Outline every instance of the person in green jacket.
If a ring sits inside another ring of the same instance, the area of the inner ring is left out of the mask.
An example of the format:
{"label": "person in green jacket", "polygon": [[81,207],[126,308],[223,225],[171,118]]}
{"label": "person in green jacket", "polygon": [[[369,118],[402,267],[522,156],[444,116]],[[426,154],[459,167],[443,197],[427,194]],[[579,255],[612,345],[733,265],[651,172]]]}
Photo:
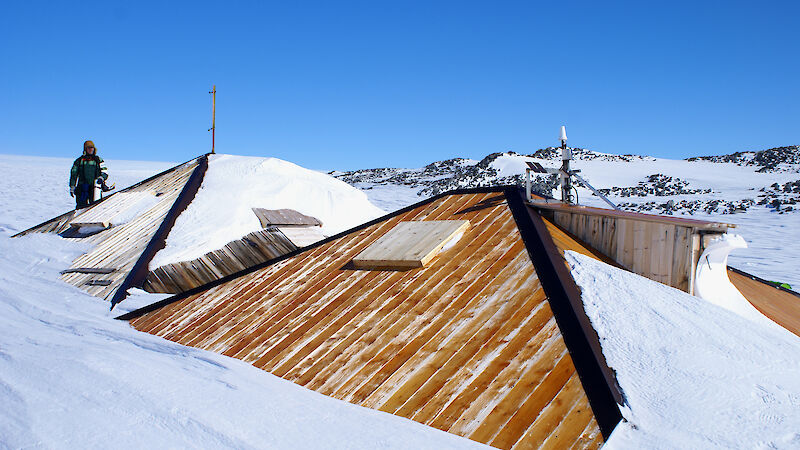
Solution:
{"label": "person in green jacket", "polygon": [[75,160],[71,168],[69,185],[70,187],[70,195],[76,199],[76,209],[84,208],[94,203],[94,189],[96,180],[101,179],[101,184],[105,185],[105,181],[108,177],[107,170],[102,159],[97,154],[97,150],[94,144],[90,139],[84,142],[83,154]]}

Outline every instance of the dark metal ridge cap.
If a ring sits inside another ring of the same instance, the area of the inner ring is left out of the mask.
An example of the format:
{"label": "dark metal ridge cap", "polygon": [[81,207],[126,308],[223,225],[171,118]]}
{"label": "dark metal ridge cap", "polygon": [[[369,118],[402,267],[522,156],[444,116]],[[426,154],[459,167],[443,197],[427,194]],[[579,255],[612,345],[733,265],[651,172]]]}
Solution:
{"label": "dark metal ridge cap", "polygon": [[[203,157],[207,157],[210,153],[208,153],[197,157],[196,157],[172,167],[121,190],[114,192],[110,195],[102,198],[96,202],[92,204],[92,206],[96,205],[121,192],[125,192],[138,186],[169,173],[186,164]],[[37,228],[58,220],[76,210],[73,209],[53,218],[47,220],[11,236],[13,238],[26,234]]]}
{"label": "dark metal ridge cap", "polygon": [[795,296],[800,297],[800,293],[795,291],[773,283],[768,280],[759,277],[738,269],[731,266],[727,266],[727,269],[738,274],[759,282],[768,286],[787,293],[791,294]]}
{"label": "dark metal ridge cap", "polygon": [[542,219],[534,208],[529,208],[524,201],[524,194],[519,188],[510,188],[505,191],[508,204],[529,254],[570,354],[604,439],[606,441],[622,418],[619,407],[624,401],[614,373],[608,366],[602,353],[599,338],[584,310],[580,291],[566,266],[564,258],[556,247]]}
{"label": "dark metal ridge cap", "polygon": [[405,207],[355,227],[278,257],[258,264],[234,273],[151,304],[116,317],[119,320],[131,320],[170,304],[176,302],[246,275],[261,269],[280,262],[345,236],[362,230],[368,227],[392,218],[419,207],[438,200],[446,196],[488,193],[505,193],[508,188],[515,189],[511,186],[489,186],[491,187],[468,188],[454,190],[445,192]]}
{"label": "dark metal ridge cap", "polygon": [[208,167],[208,154],[200,157],[197,165],[155,233],[127,276],[116,290],[111,300],[111,309],[127,297],[129,289],[140,284],[147,275],[149,263],[158,251],[164,248],[166,239],[178,216],[185,210],[195,197],[201,185]]}

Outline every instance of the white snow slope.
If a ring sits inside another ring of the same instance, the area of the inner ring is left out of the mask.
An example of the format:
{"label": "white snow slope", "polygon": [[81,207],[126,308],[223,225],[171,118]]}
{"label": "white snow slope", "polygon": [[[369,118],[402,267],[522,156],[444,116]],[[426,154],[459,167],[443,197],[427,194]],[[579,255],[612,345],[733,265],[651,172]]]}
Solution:
{"label": "white snow slope", "polygon": [[[69,209],[73,204],[66,188],[70,160],[0,156],[0,168],[8,169],[0,180],[0,316],[0,448],[337,448],[360,449],[389,448],[486,448],[479,444],[399,417],[352,405],[310,391],[234,359],[186,347],[132,329],[127,323],[114,320],[106,303],[58,280],[58,273],[86,248],[51,235],[33,235],[9,240],[10,235]],[[115,162],[115,176],[120,184],[123,173],[137,172],[137,180],[153,174],[172,164]],[[14,194],[23,192],[36,193],[35,200]]]}
{"label": "white snow slope", "polygon": [[618,269],[574,252],[568,252],[567,258],[574,278],[581,289],[587,313],[600,338],[603,352],[609,366],[614,370],[626,400],[623,415],[626,421],[618,425],[607,444],[607,448],[664,448],[687,449],[716,448],[800,448],[800,338],[773,323],[754,322],[725,309],[670,287]]}
{"label": "white snow slope", "polygon": [[262,229],[259,220],[252,211],[253,207],[272,209],[293,209],[322,221],[322,232],[329,236],[356,226],[385,214],[383,210],[371,204],[364,193],[328,175],[300,167],[292,163],[274,158],[248,157],[216,154],[209,156],[209,166],[197,195],[187,208],[177,219],[166,240],[166,247],[155,255],[150,264],[151,269],[167,264],[195,259],[249,233]]}

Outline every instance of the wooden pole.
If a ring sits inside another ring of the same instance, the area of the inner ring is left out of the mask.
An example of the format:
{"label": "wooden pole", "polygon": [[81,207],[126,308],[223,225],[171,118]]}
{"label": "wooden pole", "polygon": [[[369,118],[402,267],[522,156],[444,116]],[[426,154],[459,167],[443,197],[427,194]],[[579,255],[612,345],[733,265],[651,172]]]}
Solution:
{"label": "wooden pole", "polygon": [[210,130],[208,130],[212,132],[212,146],[211,153],[214,154],[215,152],[215,96],[216,92],[215,85],[213,85],[212,91],[208,92],[212,94],[212,126]]}

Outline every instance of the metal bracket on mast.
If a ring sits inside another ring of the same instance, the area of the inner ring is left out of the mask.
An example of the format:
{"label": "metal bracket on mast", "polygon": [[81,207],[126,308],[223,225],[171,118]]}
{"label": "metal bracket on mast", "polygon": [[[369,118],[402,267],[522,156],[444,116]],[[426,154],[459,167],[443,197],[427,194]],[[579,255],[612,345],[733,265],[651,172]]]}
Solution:
{"label": "metal bracket on mast", "polygon": [[[529,202],[534,203],[531,186],[531,172],[546,174],[557,174],[563,178],[568,178],[575,177],[578,182],[585,186],[614,209],[617,210],[621,209],[613,203],[604,195],[592,186],[584,179],[577,174],[581,170],[573,170],[566,172],[561,168],[544,168],[541,164],[534,162],[525,162],[529,166],[526,169],[526,200]],[[553,200],[543,199],[545,200],[538,200],[536,201],[548,203]]]}

